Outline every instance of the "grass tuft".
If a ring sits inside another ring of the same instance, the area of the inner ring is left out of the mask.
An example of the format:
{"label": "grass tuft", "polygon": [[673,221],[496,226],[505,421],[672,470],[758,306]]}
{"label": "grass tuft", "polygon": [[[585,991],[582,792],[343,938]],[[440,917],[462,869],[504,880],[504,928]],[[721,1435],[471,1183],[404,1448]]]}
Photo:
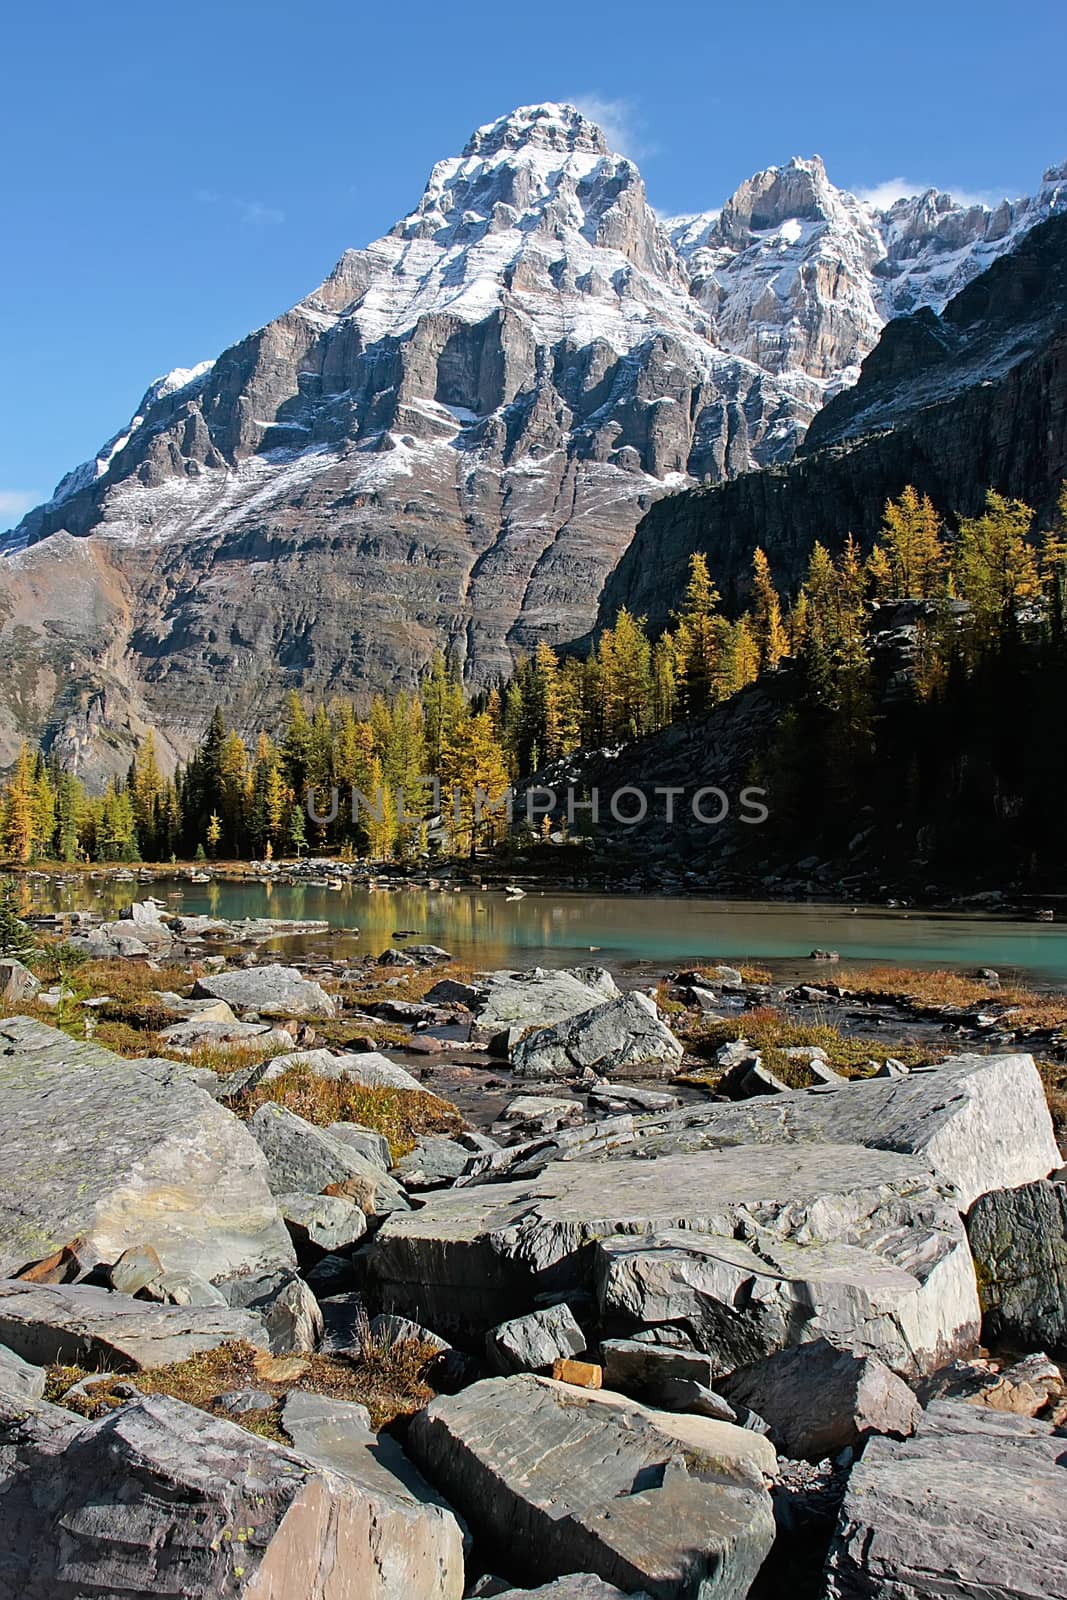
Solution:
{"label": "grass tuft", "polygon": [[387,1137],[394,1162],[412,1150],[420,1137],[431,1134],[456,1134],[467,1125],[456,1106],[426,1091],[365,1087],[348,1081],[323,1079],[303,1067],[297,1067],[237,1098],[232,1107],[241,1117],[250,1117],[263,1103],[277,1103],[319,1127],[340,1121],[357,1122]]}
{"label": "grass tuft", "polygon": [[[262,1378],[257,1363],[262,1353],[243,1341],[233,1341],[182,1362],[132,1373],[110,1374],[105,1382],[93,1384],[87,1395],[65,1398],[70,1387],[88,1375],[83,1368],[57,1365],[49,1369],[45,1398],[87,1418],[97,1418],[125,1402],[113,1392],[116,1385],[133,1383],[144,1394],[166,1395],[239,1424],[251,1432],[284,1444],[289,1442],[281,1424],[281,1409],[286,1393],[293,1387],[366,1406],[376,1430],[427,1405],[437,1392],[432,1383],[432,1370],[438,1357],[434,1348],[412,1339],[389,1344],[365,1340],[359,1352],[348,1355],[310,1354],[301,1358],[301,1375],[283,1383]],[[246,1387],[262,1390],[274,1396],[275,1405],[269,1410],[233,1417],[216,1406],[219,1395]]]}

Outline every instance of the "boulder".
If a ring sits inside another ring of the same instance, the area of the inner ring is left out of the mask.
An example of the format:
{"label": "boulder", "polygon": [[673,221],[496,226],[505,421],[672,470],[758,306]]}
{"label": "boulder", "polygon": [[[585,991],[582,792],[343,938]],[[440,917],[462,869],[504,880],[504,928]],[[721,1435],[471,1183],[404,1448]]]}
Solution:
{"label": "boulder", "polygon": [[299,1247],[311,1246],[325,1252],[347,1251],[353,1248],[367,1232],[366,1217],[353,1201],[345,1197],[297,1192],[278,1196],[279,1207],[294,1243]]}
{"label": "boulder", "polygon": [[545,1132],[551,1132],[563,1126],[582,1122],[585,1118],[585,1109],[581,1100],[569,1097],[538,1095],[520,1095],[510,1102],[499,1115],[498,1123],[519,1125]]}
{"label": "boulder", "polygon": [[962,1220],[923,1164],[913,1157],[862,1147],[800,1144],[690,1152],[646,1161],[580,1159],[553,1162],[530,1179],[455,1189],[432,1195],[420,1211],[388,1218],[370,1264],[386,1309],[421,1317],[443,1333],[481,1331],[532,1310],[538,1294],[596,1293],[605,1331],[623,1337],[667,1326],[713,1357],[716,1372],[727,1372],[786,1345],[821,1336],[908,1373],[926,1371],[973,1347],[980,1326],[977,1292]]}
{"label": "boulder", "polygon": [[[654,1415],[631,1406],[596,1403],[594,1393],[523,1376],[479,1382],[456,1396],[440,1397],[412,1419],[407,1446],[430,1480],[477,1526],[487,1554],[500,1571],[535,1584],[578,1572],[594,1574],[630,1593],[646,1588],[662,1600],[716,1596],[716,1600],[744,1600],[773,1540],[772,1504],[746,1446],[734,1453],[719,1433],[715,1452],[680,1448],[677,1436],[663,1430]],[[706,1428],[729,1427],[687,1419]]]}
{"label": "boulder", "polygon": [[824,1600],[864,1600],[875,1595],[910,1600],[941,1600],[983,1595],[995,1600],[1067,1600],[1067,1523],[1062,1515],[1067,1496],[1067,1440],[1062,1432],[1038,1421],[982,1409],[957,1401],[934,1401],[922,1415],[913,1437],[902,1441],[881,1437],[871,1439],[850,1477],[828,1559]]}
{"label": "boulder", "polygon": [[488,975],[475,1006],[475,1037],[486,1042],[510,1029],[541,1028],[601,1005],[607,1000],[618,998],[620,993],[610,973],[604,968],[586,967],[558,970],[537,968],[527,972],[496,972]]}
{"label": "boulder", "polygon": [[362,1487],[409,1506],[413,1517],[421,1521],[423,1537],[439,1547],[443,1566],[462,1570],[464,1531],[448,1503],[426,1481],[395,1439],[384,1433],[373,1432],[369,1414],[363,1406],[293,1389],[286,1397],[282,1413],[282,1426],[299,1454],[319,1467],[359,1483]]}
{"label": "boulder", "polygon": [[256,1048],[267,1051],[287,1047],[292,1043],[291,1034],[266,1024],[237,1021],[226,1021],[201,1015],[172,1024],[162,1030],[159,1037],[171,1049],[183,1052],[191,1052],[201,1048],[238,1049]]}
{"label": "boulder", "polygon": [[437,982],[426,994],[425,998],[432,1003],[441,1004],[463,1005],[468,1009],[474,1009],[485,992],[474,986],[455,979],[445,978]]}
{"label": "boulder", "polygon": [[[495,1596],[497,1600],[626,1600],[623,1591],[590,1574],[572,1574],[532,1590],[496,1587],[484,1589],[478,1592],[487,1596]],[[636,1595],[631,1594],[628,1600],[650,1600],[649,1596],[643,1592]]]}
{"label": "boulder", "polygon": [[0,1282],[0,1341],[24,1360],[37,1365],[59,1364],[132,1370],[183,1361],[232,1340],[242,1340],[265,1349],[268,1337],[262,1320],[255,1313],[225,1307],[178,1307],[161,1305],[84,1284],[47,1285],[8,1280]]}
{"label": "boulder", "polygon": [[0,1345],[0,1404],[5,1400],[38,1400],[44,1395],[46,1384],[46,1372],[42,1367],[29,1363],[5,1345]]}
{"label": "boulder", "polygon": [[298,1069],[311,1073],[315,1077],[333,1081],[347,1081],[366,1087],[421,1091],[422,1086],[407,1070],[377,1052],[335,1054],[329,1050],[320,1048],[302,1051],[288,1051],[234,1074],[225,1086],[226,1098],[231,1099],[246,1091],[275,1080],[287,1072]]}
{"label": "boulder", "polygon": [[297,969],[275,964],[235,971],[226,971],[197,979],[193,992],[194,998],[225,999],[237,1012],[252,1011],[267,1017],[308,1017],[330,1019],[337,1014],[336,1002],[317,983],[303,977]]}
{"label": "boulder", "polygon": [[171,991],[157,991],[155,997],[161,1004],[181,1018],[208,1021],[236,1023],[237,1017],[227,1002],[219,1000],[185,998]]}
{"label": "boulder", "polygon": [[125,1060],[93,1044],[76,1041],[44,1024],[18,1018],[0,1023],[0,1097],[6,1130],[0,1149],[0,1275],[10,1276],[72,1244],[82,1269],[115,1262],[131,1245],[152,1247],[167,1270],[196,1273],[212,1281],[246,1270],[261,1270],[294,1264],[294,1252],[269,1186],[267,1161],[244,1125],[199,1088],[186,1067],[170,1060]]}
{"label": "boulder", "polygon": [[268,1182],[275,1195],[297,1192],[342,1194],[355,1201],[367,1215],[379,1215],[408,1206],[402,1187],[360,1150],[276,1104],[268,1102],[259,1107],[247,1125],[268,1163]]}
{"label": "boulder", "polygon": [[17,1004],[33,1000],[43,986],[33,973],[13,956],[0,960],[0,1004]]}
{"label": "boulder", "polygon": [[1010,1188],[1045,1177],[1061,1163],[1044,1089],[1031,1055],[961,1055],[932,1068],[916,1069],[903,1078],[853,1081],[846,1092],[819,1087],[733,1104],[688,1105],[675,1112],[635,1119],[635,1135],[645,1156],[739,1145],[788,1143],[855,1144],[921,1157],[941,1180],[954,1184],[961,1210],[967,1210],[978,1196],[996,1188]]}
{"label": "boulder", "polygon": [[392,1165],[392,1154],[388,1139],[379,1132],[355,1123],[339,1122],[328,1125],[327,1130],[332,1136],[359,1152],[383,1171],[388,1171]]}
{"label": "boulder", "polygon": [[610,1111],[630,1110],[637,1111],[657,1111],[671,1109],[679,1105],[680,1097],[665,1091],[651,1090],[637,1085],[619,1084],[606,1084],[589,1091],[589,1103],[598,1109]]}
{"label": "boulder", "polygon": [[550,1370],[556,1361],[582,1354],[586,1348],[586,1338],[569,1307],[565,1303],[542,1309],[504,1323],[489,1331],[486,1341],[486,1351],[491,1366],[501,1374],[529,1371],[533,1372]]}
{"label": "boulder", "polygon": [[922,1409],[908,1385],[876,1358],[857,1356],[819,1339],[785,1350],[732,1374],[720,1385],[727,1399],[754,1411],[769,1423],[769,1437],[781,1454],[795,1459],[805,1457],[817,1461],[858,1443],[869,1434],[891,1434],[905,1438],[913,1432]]}
{"label": "boulder", "polygon": [[43,1403],[0,1408],[0,1568],[3,1591],[33,1600],[88,1594],[146,1600],[161,1596],[235,1596],[242,1600],[339,1600],[350,1593],[366,1600],[461,1600],[465,1584],[459,1528],[436,1507],[419,1505],[401,1485],[394,1489],[380,1478],[336,1473],[223,1419],[160,1395],[130,1403],[91,1423]]}
{"label": "boulder", "polygon": [[1067,1397],[1067,1383],[1059,1367],[1042,1352],[1029,1355],[1003,1370],[993,1359],[978,1357],[969,1362],[955,1361],[940,1369],[916,1386],[917,1397],[924,1406],[934,1399],[957,1399],[996,1410],[1027,1416],[1035,1416],[1050,1409],[1058,1409]]}
{"label": "boulder", "polygon": [[451,1183],[464,1172],[470,1160],[470,1153],[446,1135],[431,1135],[418,1140],[415,1147],[397,1163],[395,1171],[407,1189],[418,1191],[434,1189]]}
{"label": "boulder", "polygon": [[324,1313],[312,1290],[305,1281],[294,1273],[283,1272],[270,1275],[241,1277],[233,1280],[226,1286],[230,1304],[255,1314],[264,1329],[271,1353],[277,1355],[314,1351],[318,1348],[325,1331]]}
{"label": "boulder", "polygon": [[1067,1352],[1067,1183],[1039,1181],[1011,1189],[996,1189],[979,1197],[967,1215],[967,1229],[976,1265],[987,1343],[1005,1342],[1015,1348]]}
{"label": "boulder", "polygon": [[664,1384],[680,1380],[687,1380],[710,1386],[714,1373],[711,1358],[701,1352],[634,1340],[608,1339],[601,1342],[601,1351],[605,1382],[609,1389],[638,1394],[653,1404],[658,1404],[657,1393]]}
{"label": "boulder", "polygon": [[542,1079],[569,1078],[593,1071],[604,1077],[628,1069],[672,1069],[678,1066],[685,1051],[663,1021],[653,1000],[636,990],[549,1026],[535,1029],[520,1040],[511,1053],[511,1065],[517,1076]]}

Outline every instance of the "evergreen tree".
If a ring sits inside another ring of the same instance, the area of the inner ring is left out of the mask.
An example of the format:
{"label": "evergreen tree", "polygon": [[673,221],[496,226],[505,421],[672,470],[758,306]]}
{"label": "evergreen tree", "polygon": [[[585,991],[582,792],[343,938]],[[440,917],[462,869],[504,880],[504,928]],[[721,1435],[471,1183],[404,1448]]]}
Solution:
{"label": "evergreen tree", "polygon": [[1008,499],[990,490],[981,516],[961,521],[954,562],[957,594],[970,604],[973,641],[977,651],[1002,646],[1015,632],[1020,605],[1033,599],[1041,590],[1036,556],[1028,541],[1034,513],[1022,501]]}
{"label": "evergreen tree", "polygon": [[689,577],[682,611],[676,616],[675,645],[675,669],[679,704],[685,717],[694,717],[706,710],[712,701],[718,656],[723,642],[721,619],[718,615],[720,595],[711,580],[706,559],[701,553],[691,555]]}
{"label": "evergreen tree", "polygon": [[19,914],[21,910],[19,888],[11,877],[0,878],[0,956],[22,958],[30,953],[35,945],[32,933]]}
{"label": "evergreen tree", "polygon": [[129,788],[141,853],[149,858],[158,859],[158,841],[156,836],[157,809],[164,790],[164,781],[157,762],[153,729],[149,729],[139,744],[130,768]]}
{"label": "evergreen tree", "polygon": [[36,842],[34,776],[35,762],[28,743],[22,742],[12,776],[4,792],[4,850],[8,857],[17,863],[26,864],[33,858]]}
{"label": "evergreen tree", "polygon": [[756,649],[760,670],[776,668],[788,649],[788,641],[782,617],[780,600],[774,585],[768,560],[763,550],[757,547],[753,559],[753,591],[750,630]]}
{"label": "evergreen tree", "polygon": [[913,487],[907,486],[897,501],[886,502],[883,519],[882,542],[891,586],[886,593],[893,598],[932,597],[943,591],[947,562],[940,522],[929,496],[920,497]]}

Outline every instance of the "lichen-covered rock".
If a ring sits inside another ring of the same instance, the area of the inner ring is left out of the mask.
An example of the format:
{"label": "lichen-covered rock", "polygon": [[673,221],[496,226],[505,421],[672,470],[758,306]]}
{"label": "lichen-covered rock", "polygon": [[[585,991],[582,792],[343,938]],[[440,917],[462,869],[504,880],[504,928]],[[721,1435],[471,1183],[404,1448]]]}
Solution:
{"label": "lichen-covered rock", "polygon": [[40,1402],[13,1407],[0,1399],[0,1589],[28,1600],[55,1600],[58,1595],[122,1596],[127,1600],[233,1595],[238,1600],[393,1600],[461,1600],[464,1586],[461,1536],[455,1522],[388,1486],[379,1475],[339,1474],[221,1419],[164,1397],[148,1397],[89,1423]]}
{"label": "lichen-covered rock", "polygon": [[599,1006],[619,996],[619,990],[607,969],[590,967],[571,969],[533,969],[527,972],[494,972],[488,976],[475,1007],[475,1036],[486,1041],[511,1029],[543,1028]]}
{"label": "lichen-covered rock", "polygon": [[1067,1492],[1067,1436],[1047,1424],[954,1401],[934,1401],[923,1414],[914,1436],[901,1442],[880,1436],[871,1440],[851,1474],[828,1561],[825,1600],[868,1600],[875,1595],[897,1600],[945,1600],[950,1597],[988,1596],[995,1600],[1067,1600],[1067,1525],[1062,1514]]}
{"label": "lichen-covered rock", "polygon": [[294,1264],[295,1254],[268,1184],[268,1164],[244,1125],[211,1098],[180,1063],[160,1060],[128,1061],[92,1044],[76,1041],[44,1024],[17,1017],[0,1023],[0,1101],[5,1133],[0,1145],[0,1275],[10,1276],[72,1244],[82,1268],[116,1261],[129,1246],[151,1246],[167,1270],[195,1273],[212,1281],[246,1270],[266,1270]]}
{"label": "lichen-covered rock", "polygon": [[261,1104],[247,1125],[267,1160],[270,1187],[276,1195],[301,1192],[311,1194],[340,1193],[355,1201],[366,1214],[381,1214],[408,1207],[401,1185],[358,1149],[273,1102]]}
{"label": "lichen-covered rock", "polygon": [[566,1078],[593,1073],[606,1076],[629,1069],[664,1070],[678,1067],[684,1052],[681,1044],[662,1020],[653,999],[635,991],[549,1026],[536,1029],[525,1035],[511,1052],[511,1067],[518,1077],[541,1079]]}
{"label": "lichen-covered rock", "polygon": [[1067,1183],[1040,1181],[1015,1188],[994,1190],[979,1197],[967,1215],[967,1229],[977,1270],[986,1335],[989,1343],[1006,1342],[1014,1348],[1067,1352]]}
{"label": "lichen-covered rock", "polygon": [[663,1600],[743,1600],[774,1538],[770,1499],[748,1456],[733,1455],[723,1443],[715,1455],[685,1450],[642,1409],[593,1402],[586,1393],[525,1376],[480,1382],[456,1396],[439,1398],[412,1420],[407,1443],[422,1469],[478,1528],[494,1567],[526,1582],[546,1581],[572,1572],[591,1573],[629,1592],[646,1588]]}
{"label": "lichen-covered rock", "polygon": [[328,1019],[336,1015],[336,1002],[315,982],[303,977],[297,969],[276,963],[239,971],[226,971],[199,978],[193,988],[194,997],[226,1000],[237,1012],[252,1011],[266,1017],[310,1017]]}

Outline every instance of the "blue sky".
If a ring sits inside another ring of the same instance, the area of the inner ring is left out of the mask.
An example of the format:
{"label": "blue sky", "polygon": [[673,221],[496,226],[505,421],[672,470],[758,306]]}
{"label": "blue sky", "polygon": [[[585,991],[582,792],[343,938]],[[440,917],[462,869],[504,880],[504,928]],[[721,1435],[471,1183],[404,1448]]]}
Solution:
{"label": "blue sky", "polygon": [[9,524],[124,423],[152,377],[211,356],[292,303],[322,279],[344,247],[369,243],[415,204],[434,160],[458,152],[473,128],[522,103],[568,99],[601,116],[617,145],[639,162],[653,203],[666,213],[715,207],[750,173],[794,155],[822,154],[835,183],[862,191],[895,182],[989,195],[1031,193],[1044,167],[1067,157],[1067,120],[1062,116],[1065,30],[1060,6],[898,1],[892,8],[849,3],[722,5],[717,1],[484,3],[366,5],[323,0],[311,7],[260,0],[186,0],[174,8],[107,0],[46,6],[10,0],[1,36],[5,44],[0,119],[5,157],[0,184],[5,247],[0,256],[0,529]]}

